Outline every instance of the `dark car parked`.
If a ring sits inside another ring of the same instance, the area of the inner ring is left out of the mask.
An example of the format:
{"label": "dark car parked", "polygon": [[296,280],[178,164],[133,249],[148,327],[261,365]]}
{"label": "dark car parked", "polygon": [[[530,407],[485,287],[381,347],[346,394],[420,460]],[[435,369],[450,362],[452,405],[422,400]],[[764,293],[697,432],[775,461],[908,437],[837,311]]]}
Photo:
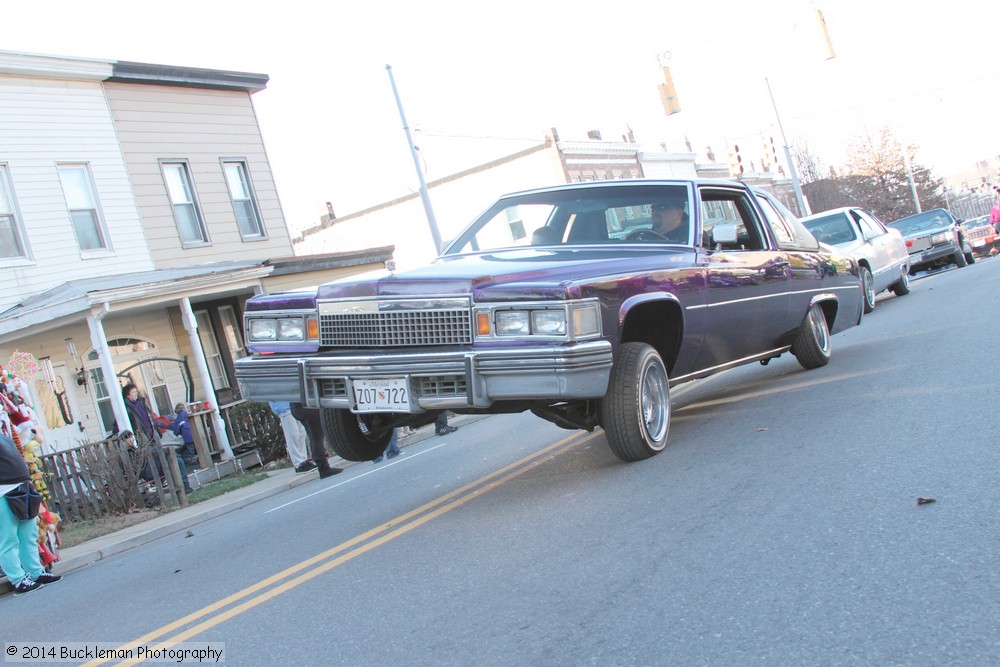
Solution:
{"label": "dark car parked", "polygon": [[443,409],[459,413],[503,413],[527,411],[569,429],[604,428],[611,450],[624,461],[640,460],[660,452],[667,442],[671,413],[670,386],[743,364],[768,361],[790,350],[805,369],[825,365],[831,357],[830,335],[859,323],[863,308],[857,263],[824,249],[797,221],[766,218],[754,194],[743,184],[725,181],[642,180],[571,184],[502,196],[454,239],[433,264],[411,270],[334,281],[309,292],[255,296],[245,307],[246,342],[253,355],[236,362],[237,374],[246,399],[295,401],[318,409],[333,449],[346,460],[373,460],[383,452],[394,427],[428,425]]}
{"label": "dark car parked", "polygon": [[921,271],[945,266],[954,263],[959,269],[975,262],[975,257],[960,225],[955,217],[947,210],[938,208],[908,216],[889,223],[888,226],[897,229],[902,233],[910,258],[910,275]]}

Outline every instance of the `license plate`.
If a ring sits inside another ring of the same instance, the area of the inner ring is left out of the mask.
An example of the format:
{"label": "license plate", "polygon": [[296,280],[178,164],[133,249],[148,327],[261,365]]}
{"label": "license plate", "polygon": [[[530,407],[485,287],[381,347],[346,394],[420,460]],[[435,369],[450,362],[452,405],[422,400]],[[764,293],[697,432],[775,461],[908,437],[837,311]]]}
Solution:
{"label": "license plate", "polygon": [[973,242],[973,246],[976,247],[980,247],[984,246],[986,242],[985,239],[978,239]]}
{"label": "license plate", "polygon": [[408,383],[405,378],[394,378],[392,379],[377,379],[353,380],[353,388],[355,405],[354,412],[408,412],[410,408],[410,401]]}

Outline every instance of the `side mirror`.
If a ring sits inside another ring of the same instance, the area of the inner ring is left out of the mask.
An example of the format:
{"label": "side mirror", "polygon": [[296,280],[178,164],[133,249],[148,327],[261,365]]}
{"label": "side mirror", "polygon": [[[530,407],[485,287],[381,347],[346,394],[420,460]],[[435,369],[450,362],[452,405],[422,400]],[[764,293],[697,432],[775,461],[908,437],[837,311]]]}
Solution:
{"label": "side mirror", "polygon": [[712,227],[712,240],[713,246],[718,247],[721,245],[734,244],[737,242],[737,226],[733,223],[718,223]]}

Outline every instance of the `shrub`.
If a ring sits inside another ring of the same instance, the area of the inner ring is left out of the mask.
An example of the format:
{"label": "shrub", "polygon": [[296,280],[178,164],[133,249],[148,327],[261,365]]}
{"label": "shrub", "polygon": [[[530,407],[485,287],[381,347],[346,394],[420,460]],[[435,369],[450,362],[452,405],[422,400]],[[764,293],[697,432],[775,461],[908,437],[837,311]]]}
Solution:
{"label": "shrub", "polygon": [[240,450],[258,448],[263,464],[287,457],[284,434],[278,417],[274,415],[267,403],[251,401],[243,401],[228,408],[230,425],[239,443],[234,443],[234,448]]}

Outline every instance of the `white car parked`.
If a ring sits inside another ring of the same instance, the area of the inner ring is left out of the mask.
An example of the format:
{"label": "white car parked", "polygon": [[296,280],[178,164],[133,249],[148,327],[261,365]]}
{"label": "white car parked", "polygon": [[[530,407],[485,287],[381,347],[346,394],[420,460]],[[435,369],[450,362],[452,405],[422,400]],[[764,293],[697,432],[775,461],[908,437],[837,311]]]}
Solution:
{"label": "white car parked", "polygon": [[863,285],[865,314],[874,310],[876,295],[890,288],[898,297],[909,293],[909,253],[902,235],[899,230],[884,225],[874,214],[856,207],[844,207],[819,213],[800,219],[803,225],[821,242],[835,247],[858,262]]}

